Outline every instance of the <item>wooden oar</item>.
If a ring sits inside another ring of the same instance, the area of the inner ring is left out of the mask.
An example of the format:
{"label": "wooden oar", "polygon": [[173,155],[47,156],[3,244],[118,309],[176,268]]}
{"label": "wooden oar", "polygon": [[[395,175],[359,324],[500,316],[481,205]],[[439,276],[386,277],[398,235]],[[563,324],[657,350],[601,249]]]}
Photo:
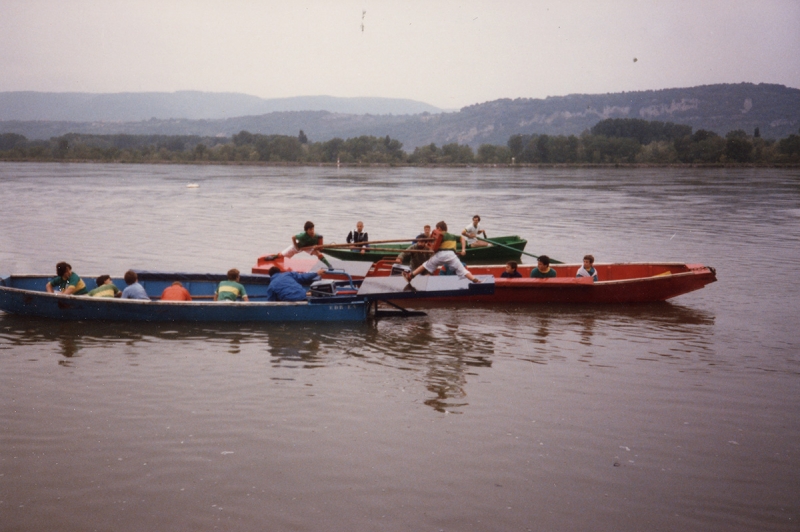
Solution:
{"label": "wooden oar", "polygon": [[[537,259],[540,258],[536,255],[521,251],[516,248],[491,240],[484,238],[477,237],[477,239],[502,247],[516,251],[524,255],[530,256]],[[563,262],[550,258],[550,264],[563,264]]]}
{"label": "wooden oar", "polygon": [[330,244],[319,246],[318,249],[335,248],[352,248],[366,246],[372,244],[397,243],[407,242],[422,241],[432,241],[434,238],[421,238],[417,239],[413,238],[411,239],[407,239],[385,240],[361,242],[356,243],[334,244]]}
{"label": "wooden oar", "polygon": [[[428,250],[421,250],[406,248],[405,249],[401,248],[383,248],[371,249],[367,248],[367,251],[370,251],[374,253],[392,252],[396,252],[400,253],[405,252],[431,253],[434,251]],[[354,253],[358,253],[357,249]]]}

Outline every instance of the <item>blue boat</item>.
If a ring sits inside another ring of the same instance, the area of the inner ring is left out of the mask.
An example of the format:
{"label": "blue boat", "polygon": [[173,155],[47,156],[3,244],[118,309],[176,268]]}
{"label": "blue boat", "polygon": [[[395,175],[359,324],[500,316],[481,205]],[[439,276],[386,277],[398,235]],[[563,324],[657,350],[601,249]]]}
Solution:
{"label": "blue boat", "polygon": [[[494,279],[487,275],[483,283],[475,284],[454,278],[435,283],[425,291],[409,290],[409,286],[401,278],[388,283],[383,279],[378,282],[324,281],[313,284],[305,301],[291,302],[266,302],[266,293],[271,278],[267,275],[242,275],[240,281],[245,286],[250,302],[212,301],[218,282],[227,278],[224,274],[202,274],[140,271],[136,274],[151,300],[139,300],[68,295],[46,293],[45,286],[53,275],[13,275],[0,279],[0,310],[17,315],[69,320],[142,321],[153,322],[273,322],[318,321],[363,321],[370,315],[386,315],[387,311],[379,311],[378,304],[382,302],[392,306],[401,314],[407,315],[411,313],[388,301],[406,298],[429,297],[435,294],[447,295],[493,293]],[[161,292],[175,281],[180,281],[192,296],[193,301],[160,301]],[[114,278],[112,282],[119,287],[126,286],[122,279]],[[95,287],[94,281],[84,278],[88,290]]]}

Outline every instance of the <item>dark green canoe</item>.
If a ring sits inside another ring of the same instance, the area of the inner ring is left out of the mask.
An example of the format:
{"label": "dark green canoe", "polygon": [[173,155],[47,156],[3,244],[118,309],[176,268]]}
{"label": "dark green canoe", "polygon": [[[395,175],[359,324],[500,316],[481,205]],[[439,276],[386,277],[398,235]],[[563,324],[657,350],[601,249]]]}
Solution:
{"label": "dark green canoe", "polygon": [[[508,236],[494,237],[490,240],[503,245],[491,245],[483,247],[467,247],[466,256],[460,259],[467,264],[501,264],[511,260],[519,261],[528,241],[518,236]],[[394,259],[400,252],[396,250],[408,247],[403,244],[377,244],[369,247],[365,253],[361,253],[360,248],[343,248],[323,249],[322,253],[341,260],[374,262],[387,258]],[[460,252],[460,242],[457,248]]]}

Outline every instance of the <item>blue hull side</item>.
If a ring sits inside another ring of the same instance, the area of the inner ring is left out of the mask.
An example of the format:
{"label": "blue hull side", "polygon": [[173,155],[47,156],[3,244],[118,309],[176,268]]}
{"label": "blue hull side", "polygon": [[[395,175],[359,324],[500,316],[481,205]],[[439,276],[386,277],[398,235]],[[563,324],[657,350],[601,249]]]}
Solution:
{"label": "blue hull side", "polygon": [[349,299],[314,302],[215,302],[197,301],[189,302],[124,300],[113,298],[92,298],[81,296],[66,296],[0,286],[0,309],[17,315],[41,317],[65,320],[97,320],[120,321],[171,322],[283,322],[306,321],[362,321],[366,319],[369,306],[365,301]]}

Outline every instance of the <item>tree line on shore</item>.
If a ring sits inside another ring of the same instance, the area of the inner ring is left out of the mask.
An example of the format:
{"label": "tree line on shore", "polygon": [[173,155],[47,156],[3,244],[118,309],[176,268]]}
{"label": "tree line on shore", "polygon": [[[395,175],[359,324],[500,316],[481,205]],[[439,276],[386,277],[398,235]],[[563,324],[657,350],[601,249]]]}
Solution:
{"label": "tree line on shore", "polygon": [[512,135],[505,146],[485,144],[474,150],[471,146],[454,143],[418,147],[410,154],[402,150],[402,143],[389,137],[362,136],[346,139],[336,138],[322,142],[310,142],[302,129],[297,136],[255,134],[243,131],[229,138],[188,135],[99,135],[69,134],[45,140],[30,140],[16,133],[0,134],[0,161],[93,161],[139,163],[175,162],[248,163],[266,162],[273,163],[321,164],[326,163],[412,165],[524,164],[800,164],[800,132],[779,140],[761,138],[758,127],[751,136],[742,130],[731,131],[724,136],[703,129],[693,132],[691,126],[636,119],[606,119],[580,135]]}

